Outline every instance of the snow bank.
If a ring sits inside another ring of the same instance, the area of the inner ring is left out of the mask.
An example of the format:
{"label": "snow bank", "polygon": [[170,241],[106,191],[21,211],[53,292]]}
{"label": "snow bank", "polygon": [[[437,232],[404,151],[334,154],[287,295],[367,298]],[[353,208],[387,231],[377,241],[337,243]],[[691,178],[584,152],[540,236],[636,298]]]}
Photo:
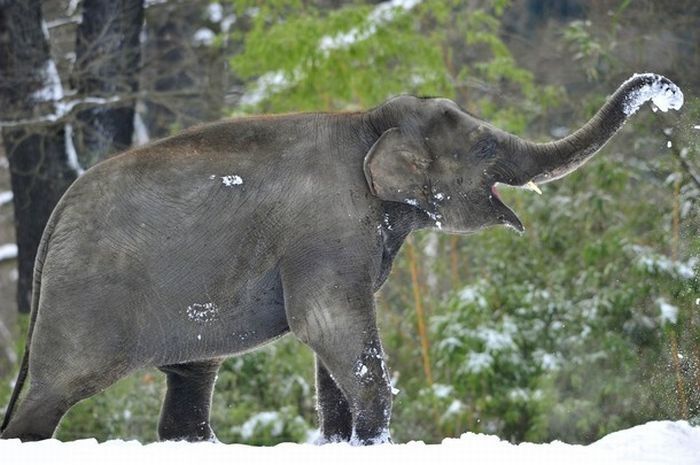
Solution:
{"label": "snow bank", "polygon": [[135,441],[110,441],[100,444],[93,439],[64,443],[54,440],[23,444],[18,440],[0,440],[0,456],[6,464],[50,463],[54,465],[87,463],[103,465],[133,463],[166,463],[170,465],[198,463],[209,464],[237,463],[246,464],[288,464],[293,463],[333,465],[364,463],[451,463],[523,465],[532,464],[540,465],[569,463],[602,465],[651,464],[696,465],[700,462],[700,428],[689,426],[687,422],[657,421],[611,434],[588,446],[573,445],[557,442],[546,444],[525,443],[513,445],[494,436],[466,433],[458,439],[446,439],[439,445],[429,445],[419,442],[397,445],[383,445],[368,447],[353,447],[347,444],[330,444],[319,446],[284,443],[273,447],[260,447],[206,443],[167,442],[142,445]]}

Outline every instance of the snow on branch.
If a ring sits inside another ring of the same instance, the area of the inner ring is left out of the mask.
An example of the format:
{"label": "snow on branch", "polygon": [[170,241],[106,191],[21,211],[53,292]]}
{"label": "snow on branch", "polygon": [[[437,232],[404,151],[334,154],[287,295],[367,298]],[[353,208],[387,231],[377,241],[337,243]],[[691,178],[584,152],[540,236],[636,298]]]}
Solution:
{"label": "snow on branch", "polygon": [[109,98],[97,97],[86,97],[78,99],[74,99],[65,101],[64,100],[54,101],[57,104],[55,113],[46,114],[33,118],[29,118],[6,121],[0,121],[0,127],[16,127],[55,122],[63,118],[73,111],[76,106],[90,105],[97,106],[109,104],[121,101],[123,99],[119,96],[107,97]]}
{"label": "snow on branch", "polygon": [[82,21],[82,15],[80,14],[70,16],[53,20],[46,22],[46,26],[49,30],[52,29],[64,26],[71,24],[80,24]]}
{"label": "snow on branch", "polygon": [[116,96],[107,98],[90,96],[76,99],[66,100],[61,81],[56,65],[53,59],[49,58],[45,63],[41,73],[43,77],[43,86],[31,94],[31,99],[37,102],[52,102],[54,105],[54,112],[31,118],[22,118],[14,120],[0,121],[0,128],[5,127],[16,127],[46,123],[52,123],[61,119],[67,115],[76,107],[80,105],[103,105],[119,101],[120,97]]}
{"label": "snow on branch", "polygon": [[319,48],[324,52],[345,48],[353,44],[367,39],[376,33],[378,26],[393,20],[397,11],[402,10],[408,11],[414,8],[421,0],[392,0],[377,5],[369,15],[365,25],[360,28],[353,28],[347,32],[341,33],[331,37],[327,36],[320,40]]}
{"label": "snow on branch", "polygon": [[[393,20],[399,11],[409,11],[419,4],[422,0],[390,0],[377,5],[368,16],[365,24],[361,27],[353,28],[346,32],[321,38],[318,47],[326,56],[332,51],[346,48],[353,44],[367,39],[376,33],[378,27]],[[266,98],[291,86],[303,78],[303,73],[297,68],[291,74],[291,79],[281,71],[272,71],[261,75],[248,91],[242,95],[240,101],[241,105],[256,105]]]}

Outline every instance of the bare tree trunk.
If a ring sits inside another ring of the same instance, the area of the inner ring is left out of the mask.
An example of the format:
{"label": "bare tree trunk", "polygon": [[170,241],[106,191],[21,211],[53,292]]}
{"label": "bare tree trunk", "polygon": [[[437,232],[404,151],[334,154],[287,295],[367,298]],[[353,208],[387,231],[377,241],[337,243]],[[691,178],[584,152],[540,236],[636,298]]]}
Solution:
{"label": "bare tree trunk", "polygon": [[[30,308],[33,266],[37,248],[45,225],[57,201],[75,178],[75,172],[69,165],[66,153],[65,131],[63,124],[23,125],[10,126],[3,123],[2,134],[3,144],[9,161],[14,202],[15,225],[18,248],[18,285],[17,302],[19,312],[29,312]],[[41,6],[39,0],[0,0],[0,97],[1,119],[4,123],[34,118],[38,115],[55,113],[56,101],[62,98],[62,89],[55,65],[50,55],[48,41],[42,26]]]}
{"label": "bare tree trunk", "polygon": [[185,128],[202,121],[209,121],[220,118],[222,114],[228,74],[226,63],[231,51],[223,47],[197,44],[193,37],[199,28],[221,30],[221,18],[218,24],[204,18],[202,13],[210,2],[206,0],[193,0],[186,2],[170,2],[148,8],[145,27],[144,60],[149,65],[142,70],[141,87],[146,93],[144,120],[151,136],[157,138],[169,135],[175,130]]}
{"label": "bare tree trunk", "polygon": [[[133,132],[134,100],[132,96],[137,91],[140,54],[139,36],[143,21],[143,0],[84,0],[82,20],[77,32],[76,47],[77,58],[73,76],[73,83],[81,97],[104,98],[125,96],[112,107],[98,106],[81,110],[74,119],[66,108],[62,84],[50,53],[47,28],[43,23],[40,0],[0,0],[0,101],[3,141],[10,164],[12,189],[14,194],[16,235],[18,246],[18,308],[20,312],[30,312],[33,265],[38,245],[45,225],[58,200],[82,169],[130,145]],[[73,143],[72,133],[76,135],[77,148]]]}
{"label": "bare tree trunk", "polygon": [[[106,98],[122,95],[134,95],[138,89],[140,50],[139,36],[142,29],[144,13],[143,0],[83,0],[82,21],[77,30],[76,47],[76,61],[73,77],[73,84],[80,95]],[[111,155],[124,150],[130,146],[132,141],[135,99],[128,98],[110,106],[100,106],[87,109],[78,113],[75,131],[75,143],[80,165],[86,168]]]}

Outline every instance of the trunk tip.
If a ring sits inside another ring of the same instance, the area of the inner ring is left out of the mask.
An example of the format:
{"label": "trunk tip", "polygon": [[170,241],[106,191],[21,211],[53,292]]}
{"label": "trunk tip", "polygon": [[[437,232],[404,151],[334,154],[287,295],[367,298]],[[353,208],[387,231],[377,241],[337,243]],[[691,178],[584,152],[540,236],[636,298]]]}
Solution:
{"label": "trunk tip", "polygon": [[630,116],[636,112],[645,103],[650,100],[655,107],[664,112],[670,109],[678,110],[684,105],[684,97],[683,93],[679,87],[669,79],[664,76],[653,73],[644,73],[640,74],[635,74],[622,85],[620,89],[626,94],[624,99],[622,108],[623,112],[626,116]]}

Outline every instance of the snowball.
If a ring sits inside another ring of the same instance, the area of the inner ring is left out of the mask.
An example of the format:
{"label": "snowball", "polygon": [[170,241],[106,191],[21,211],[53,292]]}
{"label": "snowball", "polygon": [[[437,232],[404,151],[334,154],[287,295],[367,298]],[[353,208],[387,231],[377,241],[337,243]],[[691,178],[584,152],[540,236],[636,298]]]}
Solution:
{"label": "snowball", "polygon": [[636,79],[640,77],[646,77],[651,78],[651,82],[645,84],[641,87],[634,90],[629,93],[624,100],[623,105],[623,112],[628,116],[634,114],[642,104],[650,100],[660,110],[665,112],[671,109],[678,110],[683,106],[684,98],[682,91],[673,83],[662,81],[662,76],[651,73],[636,74],[630,79]]}

